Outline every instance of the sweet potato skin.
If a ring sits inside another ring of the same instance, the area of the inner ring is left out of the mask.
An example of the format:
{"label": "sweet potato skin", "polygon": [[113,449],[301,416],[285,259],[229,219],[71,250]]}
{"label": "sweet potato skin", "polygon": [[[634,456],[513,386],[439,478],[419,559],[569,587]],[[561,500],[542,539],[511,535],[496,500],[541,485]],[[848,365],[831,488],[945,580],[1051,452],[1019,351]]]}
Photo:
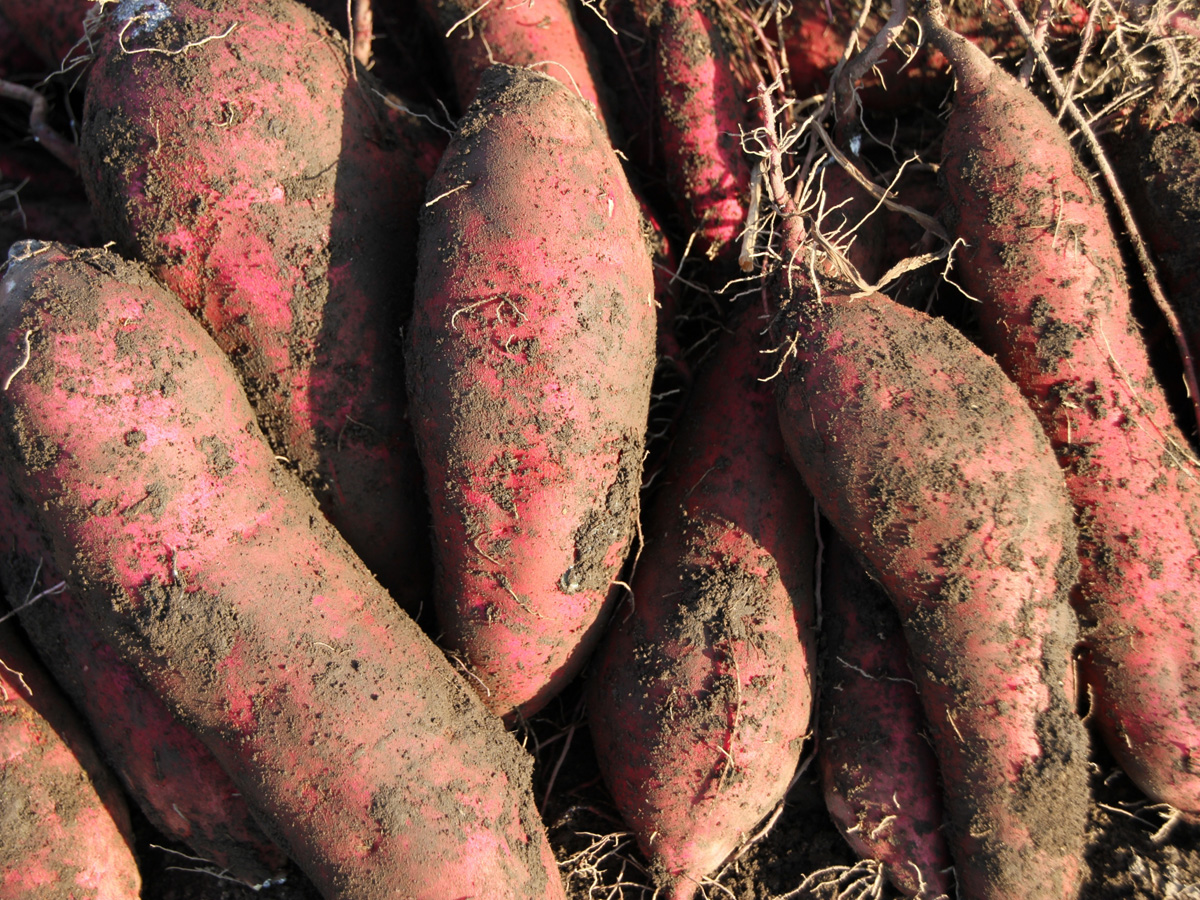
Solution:
{"label": "sweet potato skin", "polygon": [[410,404],[431,502],[436,553],[435,604],[446,643],[461,654],[489,708],[504,716],[536,711],[579,671],[600,634],[605,609],[634,532],[655,340],[654,284],[636,202],[604,134],[578,97],[549,77],[505,65],[491,68],[427,191],[431,198],[422,220],[414,317],[406,334]]}
{"label": "sweet potato skin", "polygon": [[943,781],[948,834],[962,897],[1071,899],[1077,893],[1081,871],[1087,796],[1085,734],[1064,691],[1065,664],[1077,630],[1064,596],[1075,570],[1074,527],[1062,477],[1036,420],[997,366],[951,327],[877,295],[851,300],[832,291],[806,305],[795,299],[782,328],[796,339],[778,396],[784,441],[826,516],[886,589],[901,617]]}
{"label": "sweet potato skin", "polygon": [[92,747],[83,727],[50,678],[26,650],[13,623],[0,623],[0,766],[5,826],[0,835],[0,900],[24,900],[41,897],[66,897],[75,900],[137,900],[142,882],[132,850],[132,833],[124,799]]}
{"label": "sweet potato skin", "polygon": [[664,897],[688,900],[783,796],[798,762],[812,707],[814,647],[812,573],[814,549],[812,502],[782,445],[772,388],[757,379],[764,374],[752,310],[748,310],[697,383],[650,519],[633,584],[633,609],[619,613],[600,650],[588,686],[589,723],[601,771],[617,805],[653,868]]}
{"label": "sweet potato skin", "polygon": [[228,361],[189,314],[142,270],[103,251],[70,250],[54,245],[19,245],[2,284],[0,368],[12,373],[30,346],[29,364],[12,379],[1,416],[5,465],[90,615],[123,656],[210,747],[270,833],[329,898],[562,897],[561,883],[529,791],[529,760],[485,711],[442,655],[371,577],[295,478],[278,466]]}
{"label": "sweet potato skin", "polygon": [[1197,540],[1200,535],[1200,483],[1191,447],[1174,420],[1132,313],[1120,252],[1102,202],[1075,158],[1058,123],[1031,95],[968,44],[947,34],[939,39],[956,65],[959,88],[944,143],[947,188],[956,230],[971,248],[962,258],[962,284],[979,299],[984,343],[1026,395],[1057,451],[1080,522],[1080,582],[1075,601],[1084,623],[1082,673],[1094,696],[1096,722],[1116,759],[1147,796],[1194,815],[1200,813],[1200,770],[1195,761],[1200,742],[1200,645],[1194,627],[1200,594]]}
{"label": "sweet potato skin", "polygon": [[327,23],[291,0],[247,4],[230,0],[179,0],[161,8],[119,5],[111,12],[89,76],[81,140],[81,173],[104,231],[123,251],[150,264],[157,276],[196,314],[237,366],[276,453],[288,459],[356,552],[411,614],[428,602],[430,578],[426,506],[411,429],[406,420],[403,362],[398,335],[411,306],[416,220],[424,180],[409,155],[392,147],[379,110],[373,108],[367,74],[355,85],[347,66],[347,49]]}
{"label": "sweet potato skin", "polygon": [[0,540],[8,550],[0,561],[0,577],[11,606],[23,605],[26,598],[45,592],[40,600],[20,610],[20,619],[38,656],[88,723],[96,745],[128,793],[155,827],[248,884],[260,884],[279,872],[285,862],[284,854],[261,832],[243,798],[208,749],[167,710],[161,701],[101,637],[52,562],[50,549],[39,536],[32,516],[13,494],[4,474],[0,472]]}
{"label": "sweet potato skin", "polygon": [[746,116],[745,94],[732,68],[732,40],[714,10],[705,0],[663,0],[658,28],[655,76],[658,101],[658,124],[668,182],[676,205],[689,229],[695,229],[701,238],[698,247],[711,257],[731,261],[745,220],[749,189],[749,168],[740,143],[740,127]]}
{"label": "sweet potato skin", "polygon": [[822,563],[822,615],[821,668],[817,760],[827,807],[836,825],[860,858],[880,860],[892,883],[905,897],[934,898],[951,896],[953,889],[949,849],[941,829],[944,820],[936,758],[924,735],[925,718],[907,660],[908,651],[897,615],[884,590],[871,579],[843,540],[832,532],[826,540]]}
{"label": "sweet potato skin", "polygon": [[484,71],[491,65],[497,63],[521,67],[533,67],[576,92],[589,103],[596,116],[603,110],[598,67],[590,58],[585,37],[577,23],[571,6],[564,0],[540,0],[535,4],[475,3],[470,0],[419,0],[420,7],[443,36],[454,76],[460,107],[465,110],[475,99]]}

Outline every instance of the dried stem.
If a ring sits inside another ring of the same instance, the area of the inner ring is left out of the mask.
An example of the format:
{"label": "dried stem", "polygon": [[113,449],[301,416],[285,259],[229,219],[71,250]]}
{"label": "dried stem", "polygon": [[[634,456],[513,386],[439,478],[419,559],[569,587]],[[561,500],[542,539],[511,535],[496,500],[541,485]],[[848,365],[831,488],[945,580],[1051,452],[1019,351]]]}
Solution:
{"label": "dried stem", "polygon": [[371,0],[353,0],[353,8],[348,25],[353,56],[365,69],[369,69],[371,62],[374,26]]}
{"label": "dried stem", "polygon": [[766,151],[764,179],[772,202],[778,209],[784,234],[783,254],[786,258],[804,245],[806,232],[798,211],[785,183],[783,172],[783,154],[778,139],[775,109],[766,86],[760,83],[758,87],[758,98],[762,107],[765,135],[763,140]]}
{"label": "dried stem", "polygon": [[[1043,41],[1049,30],[1049,25],[1053,10],[1053,0],[1042,0],[1039,8],[1037,21],[1034,32],[1038,41]],[[1031,45],[1027,50],[1019,72],[1018,79],[1023,86],[1028,88],[1036,60],[1036,56]],[[1081,61],[1084,55],[1080,53]]]}
{"label": "dried stem", "polygon": [[823,128],[816,124],[815,129],[830,154],[854,180],[878,201],[891,210],[904,213],[919,223],[928,231],[949,244],[951,240],[938,220],[906,205],[899,203],[891,198],[886,190],[866,177],[853,162],[848,159]]}
{"label": "dried stem", "polygon": [[876,65],[883,54],[900,33],[908,17],[906,0],[893,0],[892,10],[885,24],[873,37],[864,49],[860,52],[843,67],[835,83],[836,102],[838,106],[838,119],[840,123],[848,123],[854,116],[855,97],[854,84],[860,80]]}
{"label": "dried stem", "polygon": [[[1088,19],[1085,25],[1081,40],[1081,45],[1070,77],[1064,89],[1065,95],[1069,97],[1073,95],[1082,71],[1084,63],[1090,51],[1097,29],[1096,25],[1098,18],[1100,0],[1093,0],[1089,8]],[[1060,106],[1059,117],[1061,118],[1065,108]],[[1030,57],[1032,59],[1034,51],[1031,44]]]}
{"label": "dried stem", "polygon": [[[839,84],[843,70],[854,55],[856,35],[865,27],[872,5],[871,0],[865,1],[851,36],[831,76],[831,84]],[[797,190],[801,190],[806,183],[819,146],[818,142],[811,141],[807,155],[800,169]],[[825,94],[818,111],[811,119],[816,122],[824,122],[833,108],[836,93],[831,90]],[[833,21],[832,11],[829,12],[830,21]],[[799,193],[795,198],[799,200]]]}

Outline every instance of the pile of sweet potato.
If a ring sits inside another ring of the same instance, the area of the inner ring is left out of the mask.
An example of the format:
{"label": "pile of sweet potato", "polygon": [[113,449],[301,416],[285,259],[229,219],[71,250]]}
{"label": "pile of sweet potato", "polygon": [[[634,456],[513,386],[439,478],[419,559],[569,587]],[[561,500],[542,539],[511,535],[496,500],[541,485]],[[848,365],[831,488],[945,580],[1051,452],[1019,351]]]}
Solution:
{"label": "pile of sweet potato", "polygon": [[[293,0],[0,1],[0,234],[9,250],[0,279],[0,765],[0,897],[138,897],[151,841],[164,841],[210,876],[264,892],[301,879],[327,898],[819,896],[1066,900],[1094,894],[1094,760],[1109,753],[1141,797],[1157,844],[1194,838],[1200,818],[1200,396],[1193,357],[1198,242],[1179,235],[1200,225],[1200,28],[1195,11],[1170,3],[852,2],[377,0],[304,4]],[[738,871],[808,789],[858,865],[819,867],[803,846],[792,885]]]}

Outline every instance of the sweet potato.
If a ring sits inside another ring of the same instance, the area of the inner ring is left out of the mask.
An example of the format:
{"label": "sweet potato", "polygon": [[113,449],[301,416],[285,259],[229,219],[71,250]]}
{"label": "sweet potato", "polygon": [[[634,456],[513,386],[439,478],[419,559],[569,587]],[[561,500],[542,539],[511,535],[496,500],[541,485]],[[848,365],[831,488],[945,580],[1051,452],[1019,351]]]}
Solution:
{"label": "sweet potato", "polygon": [[563,897],[560,880],[529,790],[530,762],[436,648],[388,596],[324,517],[300,482],[277,463],[229,362],[197,322],[142,269],[109,253],[31,244],[17,245],[0,290],[0,370],[9,373],[0,418],[4,468],[52,549],[55,565],[69,574],[81,604],[122,656],[211,749],[269,833],[329,898]]}
{"label": "sweet potato", "polygon": [[1152,372],[1146,348],[1133,316],[1121,256],[1101,198],[1074,156],[1062,128],[1040,102],[969,43],[939,25],[931,9],[925,32],[953,64],[958,88],[943,145],[945,177],[956,230],[970,248],[960,256],[962,285],[978,299],[982,340],[1024,392],[1057,452],[1079,520],[1081,573],[1076,600],[1084,625],[1083,674],[1095,697],[1095,721],[1117,761],[1147,795],[1191,814],[1200,813],[1200,666],[1200,641],[1194,628],[1200,585],[1196,546],[1200,533],[1200,468]]}
{"label": "sweet potato", "polygon": [[699,232],[698,248],[714,259],[719,256],[728,263],[737,252],[737,240],[744,225],[749,189],[749,168],[740,143],[741,124],[746,118],[746,97],[732,65],[734,49],[730,30],[708,0],[663,0],[657,34],[656,85],[658,100],[658,122],[668,183],[686,226]]}
{"label": "sweet potato", "polygon": [[244,800],[207,748],[176,719],[102,638],[54,567],[48,546],[38,538],[31,514],[13,497],[5,475],[0,473],[0,538],[6,550],[0,562],[0,577],[11,605],[21,607],[20,618],[40,658],[89,724],[97,746],[133,800],[157,829],[249,884],[259,884],[276,875],[286,861],[281,851],[268,840],[254,821]]}
{"label": "sweet potato", "polygon": [[[772,293],[783,310],[778,324],[785,357],[778,398],[784,441],[822,510],[889,594],[901,618],[943,782],[947,829],[961,897],[1069,899],[1077,894],[1081,874],[1087,794],[1085,733],[1064,690],[1065,664],[1077,630],[1066,596],[1076,570],[1072,509],[1059,468],[1039,424],[1016,388],[993,361],[947,324],[873,294],[856,298],[837,284],[813,285],[798,266],[785,264],[776,276]],[[781,211],[783,261],[806,251],[806,230],[783,180],[781,156],[768,114],[770,196]]]}
{"label": "sweet potato", "polygon": [[603,109],[598,66],[591,57],[571,6],[566,0],[539,0],[535,3],[486,2],[471,0],[418,0],[421,8],[443,35],[456,85],[459,105],[464,110],[474,101],[486,68],[495,63],[534,68],[564,84],[585,99],[597,116]]}
{"label": "sweet potato", "polygon": [[3,826],[0,830],[0,900],[63,897],[78,900],[135,900],[140,896],[141,880],[132,851],[132,833],[124,799],[90,744],[85,731],[53,683],[25,649],[12,623],[0,623],[0,795],[3,803]]}
{"label": "sweet potato", "polygon": [[603,614],[634,534],[655,343],[654,284],[638,206],[601,128],[577,95],[547,76],[506,65],[489,70],[431,182],[421,226],[415,311],[407,336],[411,409],[431,501],[436,556],[435,603],[446,643],[461,654],[489,708],[504,716],[536,711],[580,670],[603,627]]}
{"label": "sweet potato", "polygon": [[943,815],[936,757],[925,736],[925,718],[907,661],[908,650],[895,609],[881,587],[871,579],[845,542],[832,533],[826,541],[822,564],[822,640],[817,761],[827,807],[837,827],[860,858],[880,860],[892,884],[906,897],[933,898],[951,896],[953,889],[949,849],[942,829]]}
{"label": "sweet potato", "polygon": [[796,768],[812,709],[814,647],[812,573],[814,547],[812,502],[782,446],[772,388],[757,380],[767,375],[756,332],[760,324],[752,309],[745,312],[696,386],[651,516],[633,584],[633,605],[606,637],[588,685],[589,723],[600,769],[616,803],[652,867],[663,897],[688,900],[782,797]]}
{"label": "sweet potato", "polygon": [[141,260],[198,316],[237,365],[272,445],[298,470],[340,532],[403,606],[413,613],[428,599],[429,579],[426,500],[405,407],[403,364],[397,336],[410,308],[415,259],[415,226],[423,179],[407,154],[392,150],[365,73],[351,80],[346,47],[325,23],[297,2],[275,0],[249,4],[227,0],[175,0],[160,5],[122,4],[111,11],[89,76],[81,142],[82,174],[106,236]]}

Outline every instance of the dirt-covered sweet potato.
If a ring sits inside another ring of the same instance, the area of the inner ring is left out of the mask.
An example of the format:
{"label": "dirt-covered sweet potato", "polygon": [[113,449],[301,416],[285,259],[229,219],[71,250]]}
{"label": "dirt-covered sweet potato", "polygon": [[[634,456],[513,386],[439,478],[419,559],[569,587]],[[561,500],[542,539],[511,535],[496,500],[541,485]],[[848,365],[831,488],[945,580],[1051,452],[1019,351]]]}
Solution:
{"label": "dirt-covered sweet potato", "polygon": [[883,589],[871,579],[844,541],[833,532],[826,540],[822,564],[822,638],[817,761],[827,807],[837,827],[860,858],[879,860],[891,881],[904,896],[928,900],[953,894],[949,848],[942,830],[943,816],[937,761],[928,742],[923,708],[907,662],[908,650],[895,609]]}
{"label": "dirt-covered sweet potato", "polygon": [[749,197],[750,168],[741,146],[741,127],[748,114],[747,93],[735,70],[732,24],[719,14],[719,7],[704,0],[662,0],[656,37],[657,124],[662,143],[663,163],[674,201],[688,228],[696,231],[700,239],[696,246],[710,257],[732,262],[743,226]]}
{"label": "dirt-covered sweet potato", "polygon": [[1077,570],[1073,510],[1060,469],[1037,419],[998,365],[945,322],[911,310],[879,294],[857,295],[835,282],[814,284],[798,259],[807,251],[807,227],[791,198],[764,88],[769,195],[781,212],[780,266],[770,291],[780,310],[778,337],[784,357],[778,397],[784,442],[826,516],[888,592],[901,618],[942,779],[948,836],[961,897],[1066,900],[1077,895],[1082,874],[1087,797],[1086,736],[1065,689],[1066,663],[1078,630],[1066,597]]}
{"label": "dirt-covered sweet potato", "polygon": [[484,71],[493,64],[531,67],[562,83],[585,100],[597,116],[601,114],[603,99],[598,66],[589,53],[585,36],[576,21],[574,7],[566,0],[540,0],[516,3],[499,0],[417,0],[418,4],[443,37],[455,83],[460,107],[465,109],[475,100]]}
{"label": "dirt-covered sweet potato", "polygon": [[967,244],[959,259],[963,286],[977,299],[983,343],[1022,390],[1057,451],[1080,526],[1080,580],[1076,601],[1084,626],[1082,672],[1095,701],[1095,721],[1117,761],[1148,796],[1190,814],[1200,816],[1200,640],[1194,625],[1200,608],[1200,462],[1175,419],[1135,318],[1119,245],[1098,189],[1076,159],[1065,131],[1040,101],[965,39],[944,28],[933,5],[923,20],[926,35],[952,62],[958,84],[943,146],[943,168],[955,233]]}
{"label": "dirt-covered sweet potato", "polygon": [[[13,622],[0,623],[0,822],[0,900],[32,900],[36,898],[70,898],[74,900],[136,900],[140,895],[141,879],[132,850],[132,832],[124,798],[92,747],[86,731],[52,681],[26,650]],[[3,614],[10,610],[0,603]]]}
{"label": "dirt-covered sweet potato", "polygon": [[429,187],[421,231],[414,317],[407,333],[410,409],[431,498],[436,562],[435,601],[445,641],[462,656],[489,708],[504,716],[539,709],[581,669],[604,624],[603,616],[635,530],[655,342],[654,284],[637,202],[599,124],[575,93],[550,77],[508,65],[491,67]]}
{"label": "dirt-covered sweet potato", "polygon": [[154,272],[201,320],[236,364],[275,452],[289,460],[350,544],[407,610],[418,611],[429,590],[427,519],[419,466],[406,416],[399,332],[410,309],[417,217],[423,178],[408,153],[394,147],[366,73],[353,80],[346,46],[325,22],[292,0],[245,3],[228,0],[156,0],[150,3],[122,3],[111,9],[89,73],[81,139],[82,175],[106,237],[151,266]]}
{"label": "dirt-covered sweet potato", "polygon": [[19,607],[21,621],[37,654],[88,724],[97,747],[132,799],[160,832],[189,846],[197,856],[211,861],[249,884],[259,884],[278,874],[286,858],[261,831],[240,793],[208,749],[169,712],[155,692],[147,688],[97,631],[54,564],[48,544],[39,538],[32,514],[11,492],[6,474],[0,473],[0,541],[5,549],[0,558],[0,582],[11,606]]}
{"label": "dirt-covered sweet potato", "polygon": [[599,652],[588,686],[589,723],[599,765],[616,803],[651,865],[663,897],[688,900],[781,799],[795,771],[812,709],[814,650],[813,505],[782,444],[771,385],[759,381],[771,371],[759,348],[760,320],[747,308],[699,380],[684,416],[646,531],[647,542],[634,577],[632,609],[619,613]]}
{"label": "dirt-covered sweet potato", "polygon": [[140,675],[209,747],[243,794],[263,827],[331,900],[562,897],[560,879],[529,789],[530,761],[435,646],[394,602],[333,528],[296,477],[278,464],[228,359],[188,312],[142,268],[108,253],[32,243],[16,245],[0,288],[0,370],[9,374],[0,405],[0,444],[4,468],[91,619]]}

